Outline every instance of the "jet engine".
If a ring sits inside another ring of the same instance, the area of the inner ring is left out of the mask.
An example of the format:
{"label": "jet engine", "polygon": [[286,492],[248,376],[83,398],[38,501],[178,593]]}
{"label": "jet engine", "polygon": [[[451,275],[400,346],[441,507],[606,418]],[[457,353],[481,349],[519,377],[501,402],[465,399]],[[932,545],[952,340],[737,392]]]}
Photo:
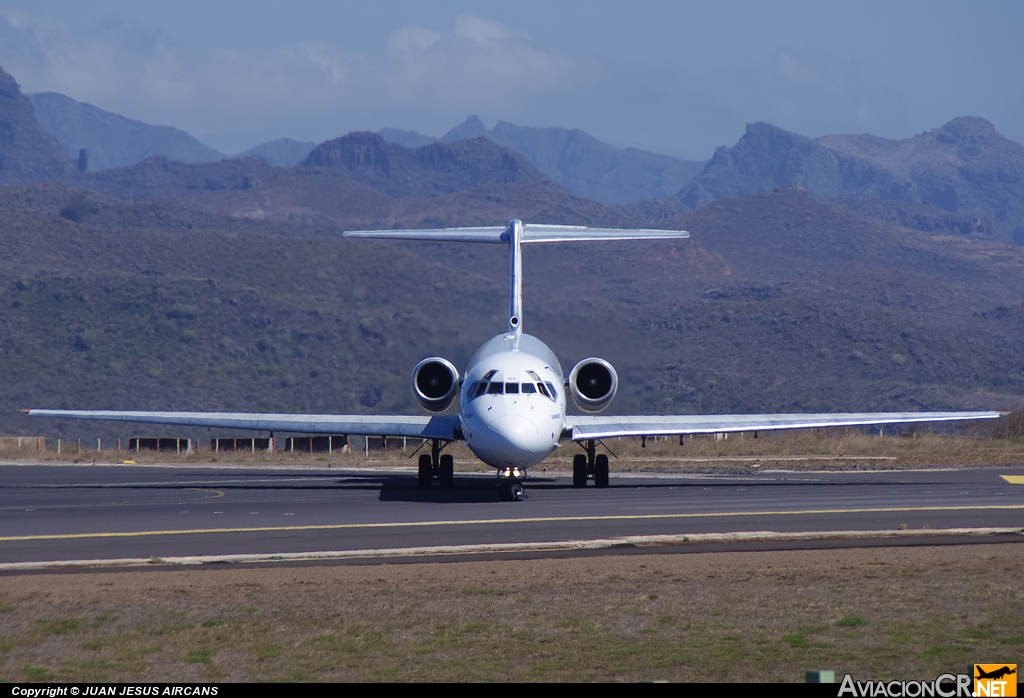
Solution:
{"label": "jet engine", "polygon": [[458,393],[460,382],[460,375],[455,366],[447,360],[439,357],[429,357],[418,363],[412,373],[413,392],[420,405],[431,412],[443,412],[451,406]]}
{"label": "jet engine", "polygon": [[593,413],[602,411],[609,405],[617,392],[618,382],[617,375],[611,364],[605,360],[598,358],[589,358],[581,361],[572,369],[568,382],[569,390],[576,405],[582,410]]}

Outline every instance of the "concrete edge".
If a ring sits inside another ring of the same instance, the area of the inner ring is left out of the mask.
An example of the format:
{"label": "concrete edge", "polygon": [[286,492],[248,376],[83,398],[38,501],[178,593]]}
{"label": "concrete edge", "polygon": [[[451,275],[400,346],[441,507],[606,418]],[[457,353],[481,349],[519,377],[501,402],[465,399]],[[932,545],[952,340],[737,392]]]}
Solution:
{"label": "concrete edge", "polygon": [[1024,528],[991,528],[967,528],[879,531],[776,532],[771,531],[633,536],[615,538],[526,543],[485,544],[291,553],[239,554],[172,557],[101,559],[0,563],[0,572],[94,567],[183,566],[217,563],[260,563],[357,559],[369,559],[385,557],[415,557],[513,552],[541,552],[579,550],[595,550],[626,545],[641,547],[715,543],[736,543],[758,541],[837,540],[919,538],[946,536],[980,536],[1000,534],[1019,534],[1024,541]]}

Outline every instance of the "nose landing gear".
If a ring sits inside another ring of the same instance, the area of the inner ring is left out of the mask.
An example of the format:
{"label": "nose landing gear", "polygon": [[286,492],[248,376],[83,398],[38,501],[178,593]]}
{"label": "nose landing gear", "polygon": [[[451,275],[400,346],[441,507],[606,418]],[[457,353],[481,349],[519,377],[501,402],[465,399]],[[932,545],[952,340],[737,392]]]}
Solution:
{"label": "nose landing gear", "polygon": [[423,488],[429,488],[435,476],[437,477],[442,488],[449,488],[453,486],[454,474],[454,459],[450,454],[441,455],[441,451],[449,442],[442,443],[440,439],[433,439],[431,447],[431,454],[423,454],[419,456],[418,467],[418,487]]}
{"label": "nose landing gear", "polygon": [[503,501],[519,501],[524,493],[524,489],[521,483],[517,482],[504,482],[501,487],[501,497]]}
{"label": "nose landing gear", "polygon": [[518,468],[506,468],[498,472],[498,476],[500,480],[500,493],[502,501],[518,501],[524,496],[524,487],[518,479],[525,475],[525,471]]}
{"label": "nose landing gear", "polygon": [[573,487],[585,487],[589,478],[593,478],[595,486],[599,488],[609,487],[609,465],[608,456],[604,454],[595,454],[596,447],[595,440],[589,439],[585,442],[586,454],[577,454],[573,460]]}

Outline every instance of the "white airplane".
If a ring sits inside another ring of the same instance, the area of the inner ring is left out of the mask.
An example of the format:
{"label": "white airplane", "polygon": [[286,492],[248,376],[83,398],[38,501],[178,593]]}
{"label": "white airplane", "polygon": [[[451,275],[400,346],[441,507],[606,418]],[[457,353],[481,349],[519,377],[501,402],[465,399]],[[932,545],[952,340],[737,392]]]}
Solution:
{"label": "white airplane", "polygon": [[[585,358],[572,368],[566,381],[556,356],[542,341],[522,331],[521,247],[525,244],[611,240],[687,239],[686,231],[605,229],[555,225],[532,225],[513,219],[505,226],[418,230],[349,231],[344,237],[506,244],[510,251],[508,329],[483,344],[470,360],[463,377],[450,361],[436,356],[421,360],[412,371],[412,388],[418,403],[434,416],[301,415],[295,414],[107,411],[28,409],[28,415],[267,431],[423,438],[431,443],[431,453],[419,456],[419,486],[428,488],[436,477],[444,488],[453,484],[453,457],[440,452],[452,441],[463,440],[479,459],[497,470],[503,500],[518,500],[523,493],[522,479],[528,468],[541,462],[567,437],[586,450],[573,458],[573,485],[583,488],[591,478],[597,487],[609,486],[608,455],[596,454],[596,444],[607,437],[682,435],[759,431],[832,426],[850,426],[999,418],[1000,412],[904,412],[882,413],[630,416],[567,415],[567,396],[584,412],[597,413],[608,407],[617,392],[618,378],[612,365],[601,358]],[[458,414],[444,414],[458,400]]]}

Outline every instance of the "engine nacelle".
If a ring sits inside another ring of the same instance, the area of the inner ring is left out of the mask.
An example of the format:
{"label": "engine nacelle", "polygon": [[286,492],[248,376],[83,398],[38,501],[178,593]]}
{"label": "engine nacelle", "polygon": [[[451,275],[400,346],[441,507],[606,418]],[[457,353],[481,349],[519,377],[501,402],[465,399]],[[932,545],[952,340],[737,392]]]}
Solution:
{"label": "engine nacelle", "polygon": [[418,363],[412,373],[412,384],[414,395],[421,406],[432,412],[443,412],[449,408],[458,394],[460,383],[460,375],[455,366],[447,360],[439,357],[429,357]]}
{"label": "engine nacelle", "polygon": [[598,358],[589,358],[581,361],[572,369],[568,380],[570,392],[575,403],[581,410],[592,413],[601,411],[608,407],[617,392],[618,382],[617,375],[611,364],[605,360]]}

